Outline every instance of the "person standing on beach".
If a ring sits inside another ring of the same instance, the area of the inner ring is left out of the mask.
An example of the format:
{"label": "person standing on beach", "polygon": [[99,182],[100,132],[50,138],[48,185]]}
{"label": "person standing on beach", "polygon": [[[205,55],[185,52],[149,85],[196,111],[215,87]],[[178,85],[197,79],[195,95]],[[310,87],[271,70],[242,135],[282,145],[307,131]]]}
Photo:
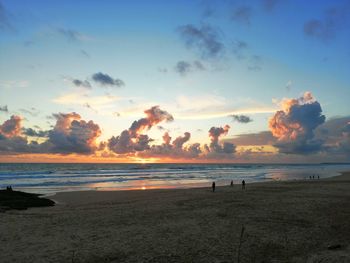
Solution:
{"label": "person standing on beach", "polygon": [[233,180],[231,180],[230,186],[233,187]]}
{"label": "person standing on beach", "polygon": [[245,180],[243,180],[242,183],[242,190],[245,190]]}
{"label": "person standing on beach", "polygon": [[215,192],[215,182],[213,182],[212,185],[212,191]]}
{"label": "person standing on beach", "polygon": [[245,190],[245,181],[243,179],[242,184],[242,190]]}

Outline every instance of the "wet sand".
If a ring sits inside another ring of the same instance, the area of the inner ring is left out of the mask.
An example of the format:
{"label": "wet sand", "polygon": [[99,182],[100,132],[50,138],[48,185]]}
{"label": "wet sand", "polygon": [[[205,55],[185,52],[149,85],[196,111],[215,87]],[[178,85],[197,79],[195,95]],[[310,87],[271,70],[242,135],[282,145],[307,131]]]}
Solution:
{"label": "wet sand", "polygon": [[33,208],[23,211],[13,210],[0,213],[0,262],[350,262],[350,172],[330,179],[247,184],[244,192],[239,185],[218,187],[213,194],[210,188],[163,190],[100,192],[87,191],[83,192],[59,193],[51,198],[58,202],[55,207]]}

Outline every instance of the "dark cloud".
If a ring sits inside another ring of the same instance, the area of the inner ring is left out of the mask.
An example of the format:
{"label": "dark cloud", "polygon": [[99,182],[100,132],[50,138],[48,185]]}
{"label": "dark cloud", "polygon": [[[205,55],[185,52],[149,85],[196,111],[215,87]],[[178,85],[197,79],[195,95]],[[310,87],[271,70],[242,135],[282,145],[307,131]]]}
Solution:
{"label": "dark cloud", "polygon": [[27,136],[38,137],[48,137],[49,133],[49,131],[43,131],[41,130],[37,131],[31,128],[22,128],[22,133]]}
{"label": "dark cloud", "polygon": [[3,124],[0,125],[0,153],[10,154],[21,153],[25,153],[36,152],[38,147],[36,142],[32,143],[28,143],[27,139],[21,136],[22,134],[22,128],[21,124],[22,118],[19,116],[13,115],[10,119],[6,120]]}
{"label": "dark cloud", "polygon": [[149,109],[144,111],[146,115],[146,117],[133,122],[129,129],[124,131],[118,136],[114,136],[108,140],[108,146],[110,150],[116,153],[121,154],[127,154],[145,150],[150,149],[149,142],[154,141],[146,135],[141,134],[143,131],[151,129],[154,126],[164,121],[168,122],[173,121],[173,116],[167,112],[159,108],[159,106],[154,106]]}
{"label": "dark cloud", "polygon": [[[168,132],[164,132],[163,139],[164,142],[160,145],[149,145],[153,140],[146,135],[141,133],[164,121],[172,121],[173,119],[172,115],[165,111],[161,110],[158,106],[155,106],[145,111],[146,117],[133,122],[129,129],[123,131],[120,135],[109,139],[107,144],[109,149],[113,152],[119,154],[135,155],[141,157],[184,158],[194,158],[199,156],[201,152],[200,145],[199,143],[190,144],[185,146],[190,139],[191,135],[189,132],[185,132],[183,136],[179,136],[172,141],[172,139]],[[157,126],[160,130],[164,130],[162,126]]]}
{"label": "dark cloud", "polygon": [[315,138],[324,141],[324,148],[326,148],[329,154],[336,155],[340,155],[350,157],[350,115],[345,117],[338,117],[329,119],[315,130]]}
{"label": "dark cloud", "polygon": [[24,137],[17,136],[9,138],[1,138],[1,133],[0,136],[0,154],[8,154],[29,153],[39,153],[41,150],[40,146],[37,142],[33,141],[34,142],[28,142],[26,138]]}
{"label": "dark cloud", "polygon": [[176,138],[173,142],[173,146],[176,148],[180,148],[182,149],[184,143],[185,143],[190,140],[191,134],[189,132],[185,132],[184,135],[185,136],[180,136]]}
{"label": "dark cloud", "polygon": [[9,120],[7,120],[2,124],[0,126],[0,134],[4,137],[9,138],[13,137],[18,136],[21,134],[21,122],[22,118],[21,117],[16,115],[12,115]]}
{"label": "dark cloud", "polygon": [[160,145],[153,145],[148,149],[140,154],[140,156],[145,157],[150,157],[173,158],[177,159],[192,158],[198,158],[201,153],[200,144],[198,143],[191,144],[184,148],[184,144],[188,142],[191,136],[190,132],[185,132],[183,136],[177,137],[171,144],[171,138],[168,132],[164,132],[163,139],[164,143]]}
{"label": "dark cloud", "polygon": [[301,98],[295,99],[288,99],[283,101],[282,104],[283,109],[275,113],[273,117],[269,121],[269,127],[272,133],[278,140],[275,146],[283,153],[309,154],[322,150],[323,141],[314,138],[314,131],[317,127],[325,122],[325,117],[322,113],[321,105],[315,100],[310,92],[306,92]]}
{"label": "dark cloud", "polygon": [[235,145],[229,142],[223,142],[221,145],[219,142],[219,138],[222,136],[227,134],[230,128],[229,124],[224,126],[225,127],[211,127],[209,131],[209,137],[211,142],[208,147],[208,145],[204,146],[207,152],[207,157],[212,158],[218,157],[217,156],[217,154],[227,154],[231,155],[235,153],[236,149]]}
{"label": "dark cloud", "polygon": [[236,145],[242,146],[257,145],[272,145],[276,143],[277,141],[270,131],[263,131],[258,133],[242,134],[238,135],[233,138],[229,139],[225,139],[222,141],[230,142]]}
{"label": "dark cloud", "polygon": [[218,30],[209,25],[201,25],[199,28],[193,25],[189,24],[187,25],[181,26],[177,29],[186,46],[191,49],[195,49],[200,56],[204,59],[213,58],[217,58],[223,55],[225,48],[224,44],[220,41],[220,34]]}
{"label": "dark cloud", "polygon": [[180,74],[184,76],[190,72],[197,71],[201,71],[205,70],[205,68],[203,64],[199,61],[193,61],[192,63],[185,61],[178,61],[175,67],[175,71]]}
{"label": "dark cloud", "polygon": [[3,112],[8,113],[8,106],[6,105],[2,106],[0,106],[0,112]]}
{"label": "dark cloud", "polygon": [[233,13],[232,11],[231,18],[232,20],[244,25],[250,25],[251,21],[252,12],[252,8],[248,6],[241,6],[234,8]]}
{"label": "dark cloud", "polygon": [[[58,114],[53,114],[54,119],[56,119],[56,123],[52,130],[46,131],[37,131],[31,128],[22,128],[21,123],[22,118],[18,116],[11,116],[11,118],[0,125],[0,152],[9,154],[10,153],[53,153],[68,154],[72,153],[87,154],[93,153],[97,148],[96,139],[101,133],[99,126],[91,121],[87,122],[81,119],[80,115],[76,113],[70,113],[66,114],[60,113]],[[26,137],[23,136],[42,137],[48,137],[47,141],[40,144],[34,141],[29,143]]]}
{"label": "dark cloud", "polygon": [[56,31],[63,36],[69,41],[80,41],[86,38],[83,34],[75,30],[62,28],[57,28]]}
{"label": "dark cloud", "polygon": [[166,111],[160,109],[159,106],[154,106],[149,109],[144,111],[146,115],[146,117],[133,122],[129,130],[132,134],[138,134],[144,130],[148,130],[155,125],[159,123],[164,121],[169,122],[174,121],[173,116]]}
{"label": "dark cloud", "polygon": [[185,61],[180,61],[176,64],[175,69],[175,71],[182,75],[184,75],[188,73],[188,72],[192,70],[191,69],[192,65],[189,63]]}
{"label": "dark cloud", "polygon": [[120,87],[125,86],[125,84],[123,80],[116,78],[118,79],[113,79],[112,77],[107,74],[106,74],[99,72],[94,74],[93,73],[92,78],[93,80],[103,86],[107,86]]}
{"label": "dark cloud", "polygon": [[87,122],[81,119],[80,115],[74,112],[66,114],[61,113],[57,114],[53,114],[53,116],[56,120],[56,123],[53,129],[49,131],[48,136],[49,138],[47,142],[45,143],[49,152],[67,154],[71,153],[90,154],[94,152],[97,149],[96,140],[100,135],[101,133],[99,126],[92,121]]}
{"label": "dark cloud", "polygon": [[334,6],[327,9],[324,13],[323,17],[316,19],[311,19],[305,22],[304,27],[304,33],[306,36],[315,38],[323,41],[327,41],[332,39],[336,37],[337,32],[344,27],[350,16],[350,2],[348,2],[342,6]]}
{"label": "dark cloud", "polygon": [[241,123],[248,123],[253,121],[249,116],[243,115],[236,115],[233,114],[229,116],[232,117],[233,121],[235,121]]}
{"label": "dark cloud", "polygon": [[108,148],[112,151],[119,154],[127,154],[134,153],[138,151],[142,151],[146,150],[150,148],[149,143],[153,140],[146,135],[139,134],[135,135],[132,135],[128,130],[124,130],[120,135],[115,137],[115,136],[111,137],[108,141]]}
{"label": "dark cloud", "polygon": [[89,81],[87,80],[72,79],[72,83],[77,87],[81,87],[91,89],[92,87]]}

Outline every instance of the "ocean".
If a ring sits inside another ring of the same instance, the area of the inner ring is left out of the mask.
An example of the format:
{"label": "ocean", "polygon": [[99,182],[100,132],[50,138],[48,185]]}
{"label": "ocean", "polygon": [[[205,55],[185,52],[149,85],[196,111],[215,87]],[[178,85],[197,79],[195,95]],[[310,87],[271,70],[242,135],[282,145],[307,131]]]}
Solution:
{"label": "ocean", "polygon": [[228,185],[232,179],[235,184],[240,184],[243,179],[248,183],[253,182],[259,182],[277,180],[297,180],[304,179],[309,180],[310,176],[314,176],[316,181],[319,178],[324,178],[338,175],[341,171],[350,171],[350,164],[236,164],[44,164],[34,163],[30,164],[0,163],[0,188],[5,188],[10,185],[15,189],[23,191],[46,194],[52,194],[57,192],[91,190],[122,190],[166,188],[184,188],[210,186],[211,182],[215,181],[217,185]]}

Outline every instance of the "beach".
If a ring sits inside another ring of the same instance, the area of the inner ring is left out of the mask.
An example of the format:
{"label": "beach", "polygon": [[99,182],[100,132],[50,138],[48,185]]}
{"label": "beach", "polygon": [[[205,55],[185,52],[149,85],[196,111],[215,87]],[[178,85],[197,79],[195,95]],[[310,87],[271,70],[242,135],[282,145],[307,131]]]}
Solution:
{"label": "beach", "polygon": [[278,181],[247,184],[246,190],[242,190],[240,185],[217,187],[213,194],[210,185],[206,188],[131,191],[82,191],[59,193],[51,197],[56,203],[55,207],[33,208],[26,210],[11,210],[0,214],[0,262],[350,262],[350,172],[332,178],[308,180]]}

